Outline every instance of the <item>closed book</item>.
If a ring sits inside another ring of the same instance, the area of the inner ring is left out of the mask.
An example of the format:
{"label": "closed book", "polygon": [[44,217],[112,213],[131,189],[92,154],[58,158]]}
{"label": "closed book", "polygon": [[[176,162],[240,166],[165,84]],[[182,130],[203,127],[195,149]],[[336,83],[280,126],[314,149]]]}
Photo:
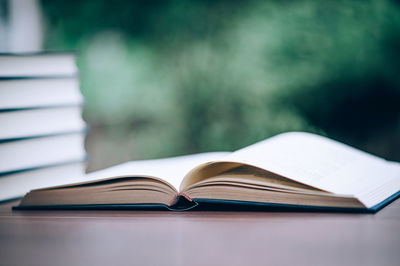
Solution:
{"label": "closed book", "polygon": [[80,159],[74,162],[62,163],[44,167],[39,167],[35,169],[24,171],[19,171],[9,174],[0,175],[0,202],[3,201],[19,198],[31,190],[51,186],[55,186],[75,182],[85,173],[85,160]]}
{"label": "closed book", "polygon": [[74,133],[64,134],[42,137],[38,137],[20,140],[4,142],[0,143],[0,175],[9,174],[20,171],[68,162],[73,162],[79,160],[84,160],[86,157],[84,146],[84,142],[85,132],[78,132]]}
{"label": "closed book", "polygon": [[75,54],[68,52],[40,52],[38,53],[4,53],[0,54],[0,77],[33,77],[37,76],[41,77],[48,76],[78,75],[78,71],[75,60]]}
{"label": "closed book", "polygon": [[46,77],[12,78],[0,78],[0,111],[5,111],[19,109],[26,109],[63,106],[73,106],[82,105],[84,101],[79,89],[79,81],[77,76],[68,76],[66,77]]}
{"label": "closed book", "polygon": [[26,109],[7,112],[0,112],[0,124],[3,128],[0,132],[0,143],[5,141],[28,138],[42,136],[62,134],[72,132],[78,132],[83,131],[87,128],[81,116],[82,108],[79,106],[72,106],[70,107],[49,108],[35,109]]}

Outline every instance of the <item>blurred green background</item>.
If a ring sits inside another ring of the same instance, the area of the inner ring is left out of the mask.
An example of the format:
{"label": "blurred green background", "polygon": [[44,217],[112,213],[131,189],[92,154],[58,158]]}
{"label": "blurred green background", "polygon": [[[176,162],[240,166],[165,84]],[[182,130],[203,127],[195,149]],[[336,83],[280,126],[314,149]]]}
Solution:
{"label": "blurred green background", "polygon": [[319,133],[389,159],[400,160],[400,3],[395,1],[148,1],[78,1],[42,0],[42,6],[46,23],[45,48],[52,50],[77,50],[81,77],[81,89],[86,99],[84,116],[92,128],[86,144],[91,157],[90,170],[96,169],[128,160],[152,158],[215,150],[234,150],[281,132],[297,130]]}

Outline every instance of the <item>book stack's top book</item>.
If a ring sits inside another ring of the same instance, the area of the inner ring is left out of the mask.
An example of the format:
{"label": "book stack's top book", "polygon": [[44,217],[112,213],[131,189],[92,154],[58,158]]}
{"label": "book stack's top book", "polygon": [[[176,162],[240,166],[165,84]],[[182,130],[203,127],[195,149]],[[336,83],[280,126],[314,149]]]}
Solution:
{"label": "book stack's top book", "polygon": [[55,53],[34,53],[18,54],[4,53],[0,54],[0,189],[0,201],[21,197],[28,191],[32,189],[61,184],[73,181],[72,177],[84,175],[86,156],[84,145],[86,126],[82,118],[83,98],[79,89],[79,76],[74,53]]}

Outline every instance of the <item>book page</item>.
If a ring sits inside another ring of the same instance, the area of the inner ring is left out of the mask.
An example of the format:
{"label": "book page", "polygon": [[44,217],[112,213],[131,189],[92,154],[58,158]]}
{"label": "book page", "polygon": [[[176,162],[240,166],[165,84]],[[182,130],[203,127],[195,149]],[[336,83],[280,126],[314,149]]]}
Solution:
{"label": "book page", "polygon": [[148,176],[160,178],[173,186],[177,191],[184,175],[196,166],[209,161],[219,160],[230,153],[226,152],[210,152],[208,153],[204,153],[174,157],[170,158],[150,160],[146,160],[132,161],[108,168],[87,174],[87,175],[81,178],[82,182],[114,177],[117,176]]}
{"label": "book page", "polygon": [[[248,164],[323,190],[337,194],[356,196],[362,198],[363,202],[370,207],[394,193],[400,190],[400,167],[398,163],[389,162],[377,157],[340,143],[320,136],[308,133],[292,132],[278,135],[237,151],[225,157],[226,161]],[[384,190],[379,197],[372,191],[384,186]],[[375,194],[376,200],[370,200],[368,195]]]}

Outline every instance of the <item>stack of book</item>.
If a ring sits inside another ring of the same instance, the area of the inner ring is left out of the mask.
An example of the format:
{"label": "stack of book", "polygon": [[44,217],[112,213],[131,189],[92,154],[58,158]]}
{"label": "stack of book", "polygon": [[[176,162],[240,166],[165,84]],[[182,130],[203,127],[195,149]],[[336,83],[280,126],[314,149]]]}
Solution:
{"label": "stack of book", "polygon": [[36,53],[34,54],[0,54],[0,201],[8,200],[21,197],[31,189],[57,185],[73,182],[75,178],[84,174],[86,157],[84,142],[86,127],[81,115],[82,111],[83,99],[79,89],[79,78],[74,53]]}

